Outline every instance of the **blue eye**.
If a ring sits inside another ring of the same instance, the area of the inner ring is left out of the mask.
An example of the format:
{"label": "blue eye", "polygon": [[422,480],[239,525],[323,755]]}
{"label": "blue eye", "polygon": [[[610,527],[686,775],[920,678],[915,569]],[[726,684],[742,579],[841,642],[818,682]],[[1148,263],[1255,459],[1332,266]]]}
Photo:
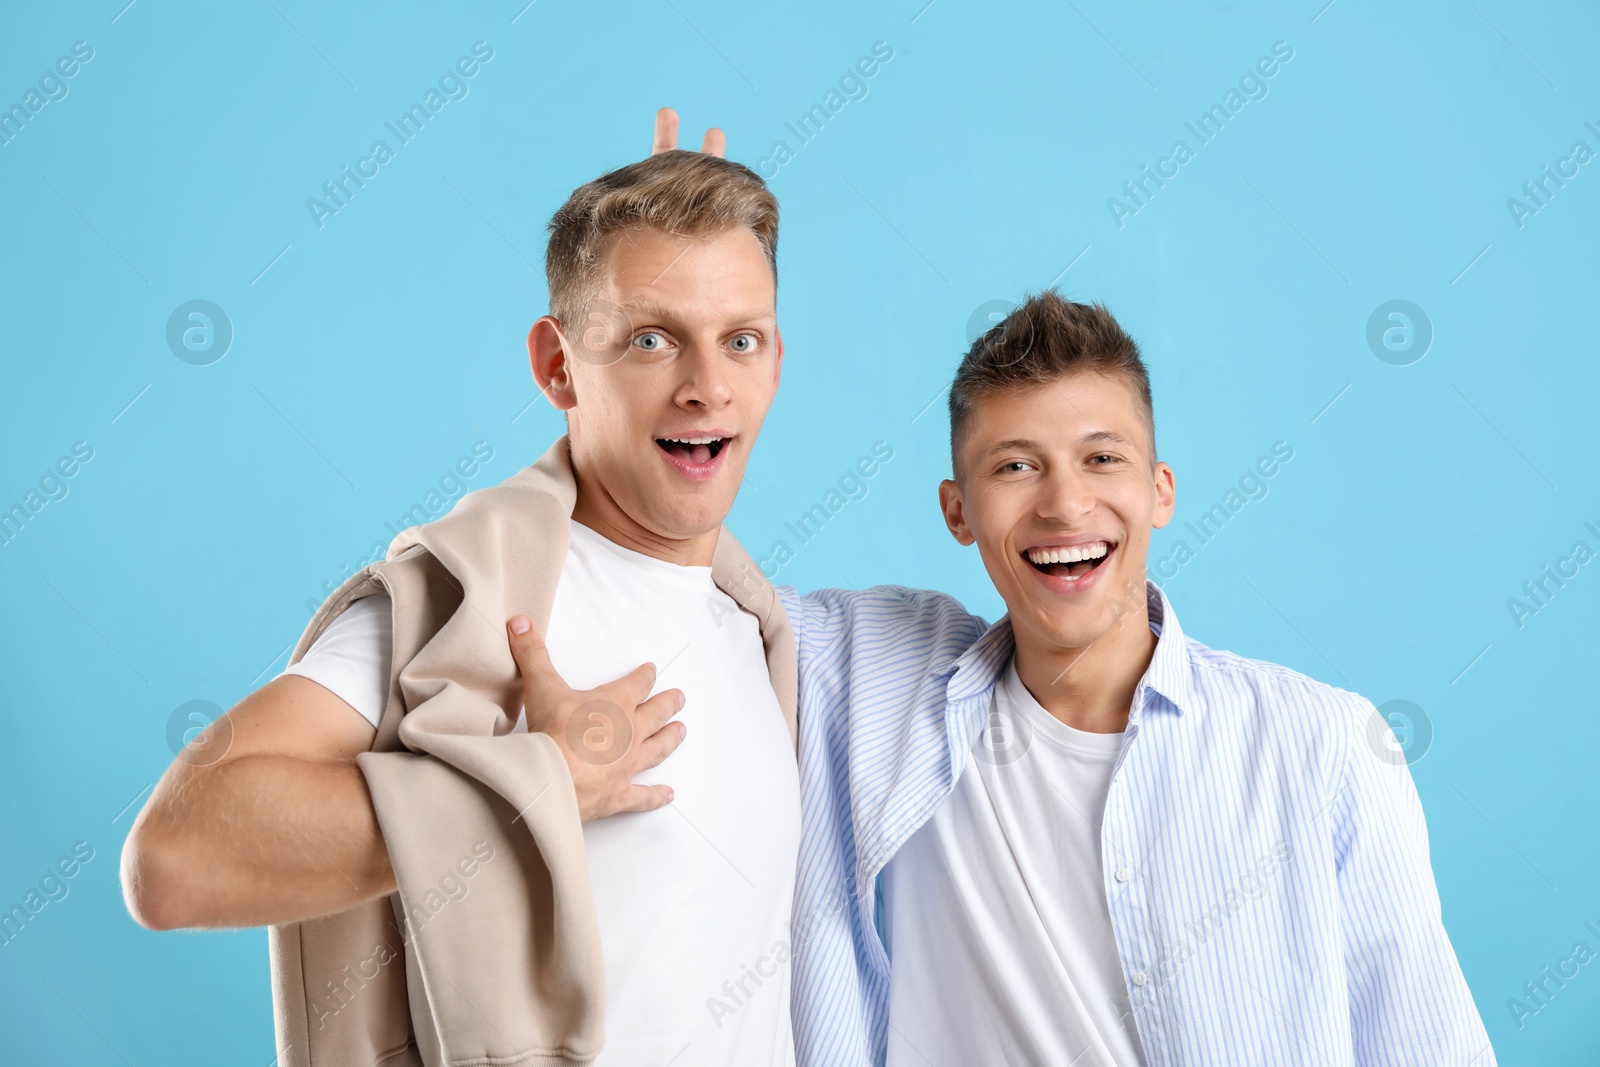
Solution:
{"label": "blue eye", "polygon": [[642,334],[635,338],[634,345],[646,351],[658,351],[667,345],[664,337],[659,333],[651,331]]}
{"label": "blue eye", "polygon": [[732,343],[735,351],[742,354],[749,354],[755,351],[758,346],[759,342],[754,334],[740,334],[733,338]]}

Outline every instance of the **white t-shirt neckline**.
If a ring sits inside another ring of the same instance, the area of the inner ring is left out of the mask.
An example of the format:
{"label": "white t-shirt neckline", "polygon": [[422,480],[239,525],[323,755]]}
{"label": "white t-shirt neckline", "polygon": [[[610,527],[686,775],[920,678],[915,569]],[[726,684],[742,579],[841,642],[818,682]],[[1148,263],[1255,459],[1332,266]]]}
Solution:
{"label": "white t-shirt neckline", "polygon": [[616,543],[597,531],[574,519],[570,523],[570,537],[607,556],[621,566],[636,571],[639,575],[664,584],[677,586],[691,592],[711,592],[717,588],[712,577],[712,567],[677,563],[661,559]]}
{"label": "white t-shirt neckline", "polygon": [[1002,677],[997,693],[1004,707],[1027,722],[1032,729],[1032,738],[1061,746],[1087,758],[1114,760],[1120,752],[1125,735],[1124,731],[1105,733],[1085,731],[1063,722],[1043,707],[1022,682],[1013,657]]}

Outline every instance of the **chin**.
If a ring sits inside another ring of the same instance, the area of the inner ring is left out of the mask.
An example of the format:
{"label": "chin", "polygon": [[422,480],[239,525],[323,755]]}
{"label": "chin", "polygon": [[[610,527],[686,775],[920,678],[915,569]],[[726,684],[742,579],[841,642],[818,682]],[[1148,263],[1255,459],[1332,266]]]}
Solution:
{"label": "chin", "polygon": [[1114,617],[1106,604],[1076,606],[1068,610],[1057,610],[1032,613],[1030,621],[1032,628],[1050,644],[1058,648],[1070,649],[1087,647],[1102,638],[1113,629]]}
{"label": "chin", "polygon": [[1078,625],[1046,625],[1040,627],[1054,647],[1065,649],[1081,649],[1092,645],[1106,635],[1109,628]]}
{"label": "chin", "polygon": [[656,513],[653,524],[659,534],[674,539],[685,540],[701,536],[720,527],[730,509],[709,506],[704,507],[669,509]]}

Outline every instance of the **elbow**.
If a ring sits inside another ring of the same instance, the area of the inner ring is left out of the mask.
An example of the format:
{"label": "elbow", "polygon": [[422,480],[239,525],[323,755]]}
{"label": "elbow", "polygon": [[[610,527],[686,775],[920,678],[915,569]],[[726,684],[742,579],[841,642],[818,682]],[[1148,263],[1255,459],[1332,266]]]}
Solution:
{"label": "elbow", "polygon": [[179,929],[194,924],[186,902],[183,880],[172,877],[170,873],[176,866],[171,843],[161,840],[161,835],[141,817],[127,838],[121,854],[120,878],[125,904],[132,918],[146,929],[161,931]]}

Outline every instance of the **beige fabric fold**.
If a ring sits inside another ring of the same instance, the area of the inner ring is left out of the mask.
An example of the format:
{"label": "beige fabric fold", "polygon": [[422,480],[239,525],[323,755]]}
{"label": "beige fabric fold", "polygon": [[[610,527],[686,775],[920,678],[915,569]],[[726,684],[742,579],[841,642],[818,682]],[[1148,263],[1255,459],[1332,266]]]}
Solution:
{"label": "beige fabric fold", "polygon": [[[385,557],[343,582],[311,620],[289,659],[297,663],[331,621],[356,600],[385,590],[393,600],[394,648],[388,701],[371,751],[358,756],[396,876],[398,894],[336,914],[269,929],[276,1040],[283,1067],[422,1067],[410,1011],[404,951],[411,946],[445,1065],[590,1065],[604,1043],[604,973],[577,805],[569,771],[555,742],[541,733],[511,734],[523,689],[505,635],[505,620],[524,613],[545,632],[566,551],[576,490],[565,436],[540,459],[500,484],[468,493],[443,518],[398,534]],[[724,529],[713,554],[713,581],[759,620],[769,673],[792,738],[796,739],[797,669],[793,632],[774,591],[754,562]]]}

